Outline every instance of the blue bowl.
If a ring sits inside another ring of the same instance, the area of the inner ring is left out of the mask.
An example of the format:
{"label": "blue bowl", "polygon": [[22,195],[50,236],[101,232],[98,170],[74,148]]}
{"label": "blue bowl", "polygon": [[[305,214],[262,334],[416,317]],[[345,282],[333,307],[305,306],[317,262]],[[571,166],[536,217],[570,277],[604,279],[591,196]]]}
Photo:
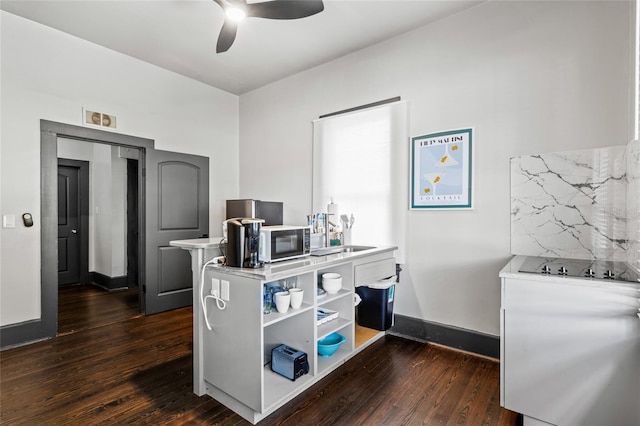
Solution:
{"label": "blue bowl", "polygon": [[323,338],[317,342],[318,350],[318,354],[324,357],[328,357],[331,356],[339,349],[340,345],[346,341],[345,337],[337,333],[333,333]]}

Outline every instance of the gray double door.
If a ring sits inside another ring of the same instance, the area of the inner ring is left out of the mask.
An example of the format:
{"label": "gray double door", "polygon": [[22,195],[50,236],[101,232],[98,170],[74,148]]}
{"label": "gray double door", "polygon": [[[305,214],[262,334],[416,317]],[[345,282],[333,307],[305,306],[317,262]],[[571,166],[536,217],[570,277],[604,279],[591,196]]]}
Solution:
{"label": "gray double door", "polygon": [[[140,227],[143,231],[140,235],[138,247],[139,276],[135,278],[141,288],[140,299],[142,311],[147,315],[190,305],[192,301],[192,280],[190,255],[187,251],[169,245],[169,241],[204,237],[208,235],[209,207],[208,197],[209,161],[207,157],[151,149],[147,148],[142,156],[144,164],[141,168],[139,179],[143,189],[140,193],[144,202],[140,217]],[[83,200],[78,196],[79,176],[76,168],[59,163],[59,223],[58,254],[59,284],[79,282],[78,263],[82,263],[79,251],[79,240],[84,233],[88,233],[88,226],[80,226],[80,222],[89,223],[84,216],[89,214],[79,207]]]}

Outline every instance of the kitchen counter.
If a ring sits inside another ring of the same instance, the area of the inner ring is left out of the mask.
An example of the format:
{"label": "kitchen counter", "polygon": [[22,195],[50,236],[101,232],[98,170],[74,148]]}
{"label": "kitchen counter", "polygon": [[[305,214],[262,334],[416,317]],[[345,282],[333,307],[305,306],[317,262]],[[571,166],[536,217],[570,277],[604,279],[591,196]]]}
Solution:
{"label": "kitchen counter", "polygon": [[640,425],[640,408],[637,400],[640,389],[640,283],[618,280],[566,276],[519,271],[528,256],[515,256],[499,273],[501,280],[500,341],[501,347],[500,401],[503,407],[522,414],[524,426],[559,425]]}
{"label": "kitchen counter", "polygon": [[[338,253],[321,256],[308,256],[290,260],[271,263],[265,263],[263,267],[254,269],[246,268],[230,267],[214,263],[207,266],[210,268],[216,268],[219,270],[232,275],[269,281],[277,280],[284,276],[301,273],[314,269],[320,266],[324,267],[350,260],[352,260],[397,250],[397,246],[380,246],[362,250]],[[169,245],[188,249],[211,249],[218,250],[222,237],[215,238],[204,238],[196,239],[171,241]]]}
{"label": "kitchen counter", "polygon": [[631,289],[632,290],[637,289],[640,293],[640,282],[636,283],[627,281],[611,280],[594,278],[563,276],[551,274],[539,274],[519,271],[527,256],[516,255],[505,265],[499,273],[499,278],[510,278],[534,280],[546,283],[552,283],[576,285],[589,287]]}
{"label": "kitchen counter", "polygon": [[223,237],[215,237],[211,238],[203,238],[183,240],[178,240],[170,241],[169,245],[188,249],[215,249],[219,248],[220,243],[223,239]]}
{"label": "kitchen counter", "polygon": [[385,246],[354,252],[349,252],[332,254],[323,256],[310,256],[286,261],[282,261],[264,265],[263,267],[254,269],[232,267],[216,264],[209,265],[208,268],[213,268],[230,275],[238,276],[267,281],[274,281],[293,274],[299,274],[314,270],[320,267],[324,268],[349,261],[394,251],[398,248],[391,246]]}
{"label": "kitchen counter", "polygon": [[[268,264],[256,269],[229,267],[214,262],[219,254],[220,237],[190,240],[172,241],[170,245],[189,250],[192,257],[193,290],[193,362],[194,392],[199,396],[207,394],[255,424],[307,389],[376,340],[384,336],[384,331],[370,330],[365,340],[357,331],[355,313],[355,286],[370,284],[394,275],[396,271],[394,252],[398,247],[362,247],[354,251],[307,257]],[[283,313],[275,311],[267,314],[263,312],[264,287],[275,282],[281,283],[285,280],[304,291],[302,307]],[[310,371],[293,381],[271,371],[271,351],[281,343],[307,354]],[[316,342],[332,333],[339,333],[345,337],[345,341],[334,355],[327,357],[318,356]],[[341,288],[334,294],[317,295],[322,275],[328,272],[340,273],[342,280]],[[317,311],[321,309],[332,311],[337,315],[328,322],[318,323]],[[219,288],[221,300],[213,300],[214,288]]]}

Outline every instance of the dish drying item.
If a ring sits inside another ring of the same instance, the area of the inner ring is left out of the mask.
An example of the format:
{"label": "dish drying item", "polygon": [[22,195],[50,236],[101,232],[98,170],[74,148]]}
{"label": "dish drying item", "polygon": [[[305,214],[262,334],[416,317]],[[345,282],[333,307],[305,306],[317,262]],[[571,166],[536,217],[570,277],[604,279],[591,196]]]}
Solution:
{"label": "dish drying item", "polygon": [[330,310],[325,308],[318,308],[316,312],[317,318],[317,325],[320,325],[335,319],[338,318],[339,314],[337,311]]}

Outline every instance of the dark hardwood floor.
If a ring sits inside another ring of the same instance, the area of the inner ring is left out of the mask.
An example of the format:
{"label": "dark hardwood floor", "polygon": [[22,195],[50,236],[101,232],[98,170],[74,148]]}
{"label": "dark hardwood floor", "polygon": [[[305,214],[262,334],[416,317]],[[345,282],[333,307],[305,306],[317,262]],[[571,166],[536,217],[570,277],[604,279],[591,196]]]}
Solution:
{"label": "dark hardwood floor", "polygon": [[[245,425],[249,423],[208,396],[198,397],[192,393],[192,308],[181,309],[147,317],[136,315],[119,319],[113,312],[109,320],[63,334],[54,339],[0,352],[0,425],[38,424],[75,425],[184,425]],[[260,423],[269,425],[516,425],[516,414],[499,407],[499,364],[494,361],[431,345],[386,336]]]}
{"label": "dark hardwood floor", "polygon": [[62,335],[88,328],[105,325],[142,315],[138,298],[138,288],[107,291],[91,285],[67,285],[59,287],[58,296],[58,334]]}

